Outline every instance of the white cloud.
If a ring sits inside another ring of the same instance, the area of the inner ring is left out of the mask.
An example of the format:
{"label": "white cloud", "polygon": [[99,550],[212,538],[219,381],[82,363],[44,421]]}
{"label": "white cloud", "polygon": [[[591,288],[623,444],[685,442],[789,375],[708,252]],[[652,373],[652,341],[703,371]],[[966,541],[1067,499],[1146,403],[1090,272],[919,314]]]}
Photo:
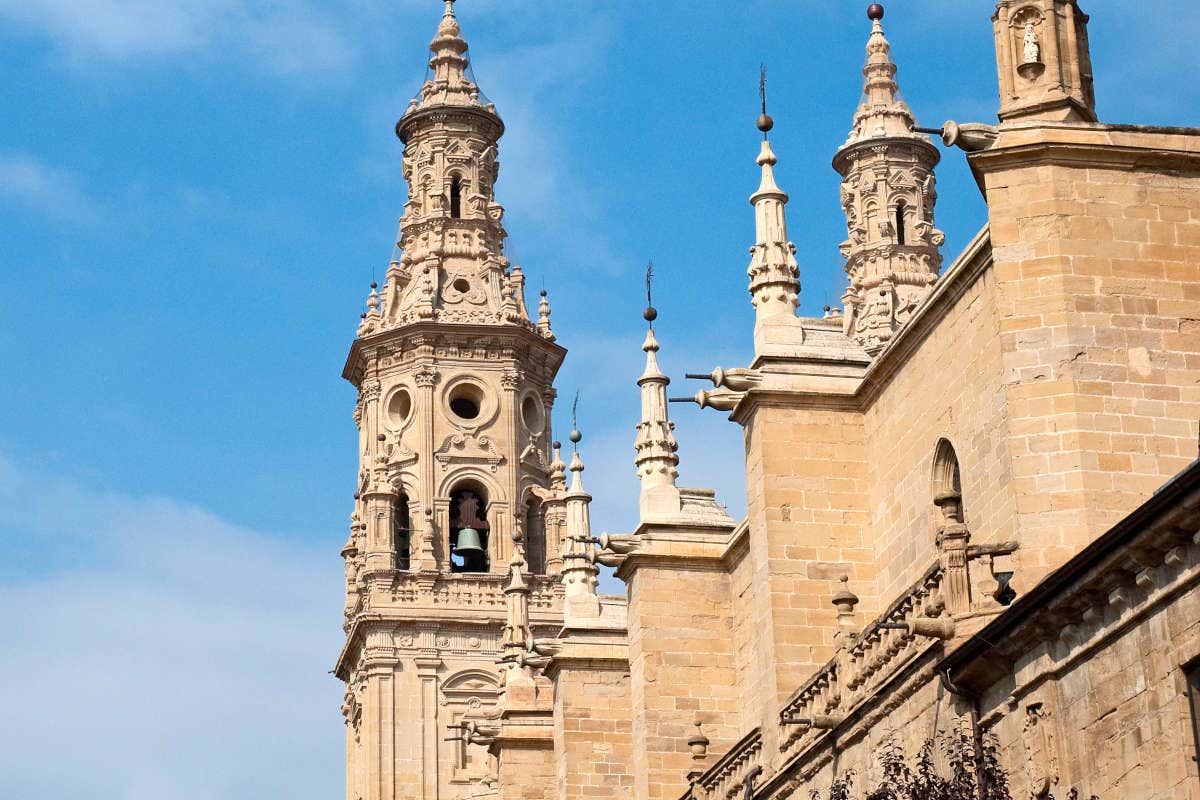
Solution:
{"label": "white cloud", "polygon": [[96,221],[100,211],[99,204],[85,192],[78,177],[70,172],[50,166],[30,155],[23,153],[0,154],[0,197],[61,219],[71,219],[85,224]]}
{"label": "white cloud", "polygon": [[[286,796],[302,799],[334,796],[342,782],[340,683],[327,673],[340,645],[340,570],[334,546],[319,548],[290,543],[227,523],[198,508],[166,498],[138,497],[95,491],[77,483],[51,479],[0,460],[0,504],[6,511],[0,530],[7,567],[0,574],[0,707],[5,708],[5,724],[0,727],[0,796],[15,797],[203,800]],[[22,575],[13,572],[28,547]]]}
{"label": "white cloud", "polygon": [[217,57],[240,56],[280,74],[343,71],[353,60],[353,46],[334,18],[302,0],[0,0],[0,15],[48,36],[59,54],[80,67],[96,59],[119,62],[205,55]]}

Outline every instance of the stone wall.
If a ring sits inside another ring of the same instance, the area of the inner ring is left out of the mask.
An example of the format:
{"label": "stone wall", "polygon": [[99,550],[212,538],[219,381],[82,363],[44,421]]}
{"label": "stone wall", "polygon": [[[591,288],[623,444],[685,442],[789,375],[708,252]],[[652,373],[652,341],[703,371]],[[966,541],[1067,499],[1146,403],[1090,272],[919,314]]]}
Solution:
{"label": "stone wall", "polygon": [[757,669],[746,698],[769,716],[790,693],[830,657],[832,651],[834,624],[832,597],[840,588],[839,577],[849,575],[851,589],[866,599],[874,596],[875,566],[867,531],[870,516],[867,504],[867,447],[860,413],[850,410],[759,406],[746,424],[745,437],[753,601],[751,624],[763,632],[756,657]]}
{"label": "stone wall", "polygon": [[[960,468],[965,519],[974,543],[1012,539],[1015,512],[1007,434],[1008,424],[994,285],[986,247],[954,266],[945,280],[954,282],[945,295],[935,298],[937,312],[916,322],[921,328],[911,349],[899,354],[889,353],[878,367],[880,386],[865,415],[872,516],[872,545],[878,565],[878,596],[884,605],[911,584],[938,557],[934,537],[941,514],[933,502],[933,459],[939,440],[945,438],[954,448]],[[869,613],[880,608],[864,606]],[[902,366],[891,362],[902,357]]]}
{"label": "stone wall", "polygon": [[715,570],[691,571],[664,565],[639,564],[629,586],[629,654],[632,688],[633,770],[636,776],[635,795],[640,800],[661,800],[678,797],[686,787],[686,775],[694,766],[687,741],[694,733],[697,715],[714,723],[704,727],[715,751],[720,753],[737,739],[742,699],[736,686],[728,576]]}
{"label": "stone wall", "polygon": [[554,743],[558,800],[580,800],[629,796],[633,791],[632,763],[633,757],[629,675],[627,669],[598,664],[562,667],[555,677]]}
{"label": "stone wall", "polygon": [[971,158],[986,187],[994,251],[1000,331],[1022,554],[1023,580],[1048,572],[1133,508],[1196,456],[1200,397],[1200,173],[1181,153],[1195,147],[1194,138],[1159,132],[1066,127],[1007,130],[993,148]]}

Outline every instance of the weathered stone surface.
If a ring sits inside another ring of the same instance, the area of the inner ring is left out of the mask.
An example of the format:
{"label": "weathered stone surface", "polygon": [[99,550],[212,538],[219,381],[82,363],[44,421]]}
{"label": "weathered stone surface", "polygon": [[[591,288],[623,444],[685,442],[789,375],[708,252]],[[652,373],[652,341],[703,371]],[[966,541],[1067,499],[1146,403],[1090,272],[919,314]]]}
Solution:
{"label": "weathered stone surface", "polygon": [[[492,197],[499,119],[463,73],[465,46],[449,3],[433,45],[435,74],[400,122],[410,196],[401,229],[405,254],[371,298],[345,373],[359,388],[360,485],[346,556],[348,638],[337,672],[347,683],[347,800],[604,798],[733,800],[754,780],[754,798],[804,798],[852,770],[861,790],[881,780],[877,755],[892,743],[914,754],[929,737],[994,735],[1015,797],[1200,798],[1188,677],[1200,660],[1200,176],[1200,130],[1107,125],[1096,122],[1085,17],[1072,0],[999,0],[993,20],[1001,91],[1000,126],[948,125],[942,140],[962,146],[988,205],[987,226],[944,271],[933,216],[937,154],[896,92],[894,60],[873,7],[864,102],[836,161],[848,221],[846,307],[818,319],[796,317],[798,275],[770,140],[761,145],[749,282],[755,313],[753,364],[711,373],[715,389],[695,398],[743,427],[749,513],[739,525],[705,491],[676,486],[682,449],[674,437],[655,332],[647,332],[634,460],[640,483],[638,529],[592,539],[579,453],[568,468],[546,438],[560,359],[544,297],[535,323],[525,310],[520,271],[502,258],[502,211]],[[489,571],[464,575],[448,566],[457,480],[489,495],[478,526],[488,533]],[[480,423],[455,419],[444,387],[466,377],[479,389]],[[596,595],[596,562],[615,567],[628,597]]]}

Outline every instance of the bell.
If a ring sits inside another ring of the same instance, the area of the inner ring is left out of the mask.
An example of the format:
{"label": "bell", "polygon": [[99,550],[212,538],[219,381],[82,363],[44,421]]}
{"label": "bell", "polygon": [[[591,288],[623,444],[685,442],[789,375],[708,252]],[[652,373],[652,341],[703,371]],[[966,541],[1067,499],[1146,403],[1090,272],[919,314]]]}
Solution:
{"label": "bell", "polygon": [[464,528],[458,532],[455,549],[455,553],[464,555],[473,554],[480,554],[484,553],[484,549],[482,545],[480,533],[476,530],[472,528]]}

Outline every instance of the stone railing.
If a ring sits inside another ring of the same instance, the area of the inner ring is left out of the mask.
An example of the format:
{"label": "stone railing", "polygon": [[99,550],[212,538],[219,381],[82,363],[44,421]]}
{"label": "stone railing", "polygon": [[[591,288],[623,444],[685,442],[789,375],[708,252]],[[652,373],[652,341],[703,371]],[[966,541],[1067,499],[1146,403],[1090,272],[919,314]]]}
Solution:
{"label": "stone railing", "polygon": [[697,800],[732,800],[743,788],[748,774],[761,764],[763,742],[760,729],[756,728],[737,743],[709,769],[699,777],[685,796]]}
{"label": "stone railing", "polygon": [[[508,584],[508,576],[504,574],[425,575],[420,573],[399,573],[392,584],[392,601],[398,605],[430,605],[469,606],[482,609],[505,609],[504,587]],[[562,588],[557,578],[546,576],[527,576],[531,590],[529,601],[531,609],[551,609],[561,604]]]}
{"label": "stone railing", "polygon": [[914,628],[945,620],[940,593],[943,574],[940,565],[935,564],[882,614],[837,651],[833,659],[798,690],[780,711],[780,724],[783,728],[779,751],[786,753],[797,748],[803,740],[817,737],[822,731],[837,727],[848,712],[865,699],[914,657],[929,647],[937,639],[914,633]]}

